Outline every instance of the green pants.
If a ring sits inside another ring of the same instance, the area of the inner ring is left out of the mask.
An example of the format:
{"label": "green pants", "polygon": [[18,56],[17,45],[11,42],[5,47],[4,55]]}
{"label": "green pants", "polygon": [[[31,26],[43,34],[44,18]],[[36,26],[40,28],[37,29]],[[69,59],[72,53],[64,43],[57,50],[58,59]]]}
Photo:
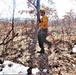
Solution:
{"label": "green pants", "polygon": [[48,29],[46,28],[44,29],[40,29],[38,32],[38,39],[39,47],[42,48],[40,49],[44,51],[44,48],[43,43],[45,43],[49,45],[51,45],[51,43],[50,42],[46,40]]}

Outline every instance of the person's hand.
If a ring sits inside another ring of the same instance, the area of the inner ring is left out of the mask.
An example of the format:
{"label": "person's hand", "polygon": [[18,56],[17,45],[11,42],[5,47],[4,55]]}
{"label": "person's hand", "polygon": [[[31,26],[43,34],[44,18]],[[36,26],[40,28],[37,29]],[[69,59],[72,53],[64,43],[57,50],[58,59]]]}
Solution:
{"label": "person's hand", "polygon": [[39,23],[41,23],[40,17],[39,19]]}
{"label": "person's hand", "polygon": [[39,23],[43,22],[39,17]]}

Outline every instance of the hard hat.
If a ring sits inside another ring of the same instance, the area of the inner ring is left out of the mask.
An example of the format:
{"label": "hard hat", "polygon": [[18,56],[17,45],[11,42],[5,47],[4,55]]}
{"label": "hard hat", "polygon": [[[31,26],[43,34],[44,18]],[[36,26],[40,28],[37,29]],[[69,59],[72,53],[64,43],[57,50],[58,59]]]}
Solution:
{"label": "hard hat", "polygon": [[41,11],[45,12],[45,9],[44,8],[40,8],[40,12]]}

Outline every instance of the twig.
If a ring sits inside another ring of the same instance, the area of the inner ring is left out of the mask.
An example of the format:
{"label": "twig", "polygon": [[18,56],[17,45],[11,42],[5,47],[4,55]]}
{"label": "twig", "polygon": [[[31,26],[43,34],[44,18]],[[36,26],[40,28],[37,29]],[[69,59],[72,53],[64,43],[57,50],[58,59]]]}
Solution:
{"label": "twig", "polygon": [[13,37],[6,42],[4,44],[5,38],[1,44],[0,42],[0,45],[5,45],[15,38],[17,35],[18,37],[18,33],[13,36],[15,37]]}

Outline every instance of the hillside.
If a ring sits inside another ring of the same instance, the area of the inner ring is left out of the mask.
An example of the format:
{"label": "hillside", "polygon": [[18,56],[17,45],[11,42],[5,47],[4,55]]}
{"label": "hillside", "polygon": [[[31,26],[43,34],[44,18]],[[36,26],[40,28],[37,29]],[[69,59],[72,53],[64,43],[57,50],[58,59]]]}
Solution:
{"label": "hillside", "polygon": [[[37,38],[34,37],[36,37],[35,30],[36,25],[34,21],[33,21],[26,23],[27,22],[23,22],[21,23],[15,22],[14,29],[14,38],[12,38],[11,23],[7,22],[1,23],[0,24],[3,24],[0,28],[1,29],[0,34],[0,60],[4,61],[5,60],[9,60],[14,62],[19,63],[25,66],[36,67],[40,69],[41,71],[41,75],[49,75],[47,74],[52,75],[76,75],[76,54],[74,53],[72,53],[72,49],[74,45],[76,42],[76,30],[75,30],[76,28],[70,27],[71,28],[71,32],[70,29],[66,31],[65,29],[66,29],[64,25],[64,27],[60,25],[61,26],[50,25],[48,29],[49,29],[49,33],[50,33],[48,37],[47,38],[48,40],[52,42],[53,46],[48,51],[47,46],[48,45],[44,44],[45,48],[45,54],[40,54],[36,52],[40,50],[40,49],[37,42]],[[42,72],[43,69],[47,69],[48,71],[45,73]],[[73,34],[68,34],[68,32],[70,32]],[[16,25],[17,24],[19,25]]]}

